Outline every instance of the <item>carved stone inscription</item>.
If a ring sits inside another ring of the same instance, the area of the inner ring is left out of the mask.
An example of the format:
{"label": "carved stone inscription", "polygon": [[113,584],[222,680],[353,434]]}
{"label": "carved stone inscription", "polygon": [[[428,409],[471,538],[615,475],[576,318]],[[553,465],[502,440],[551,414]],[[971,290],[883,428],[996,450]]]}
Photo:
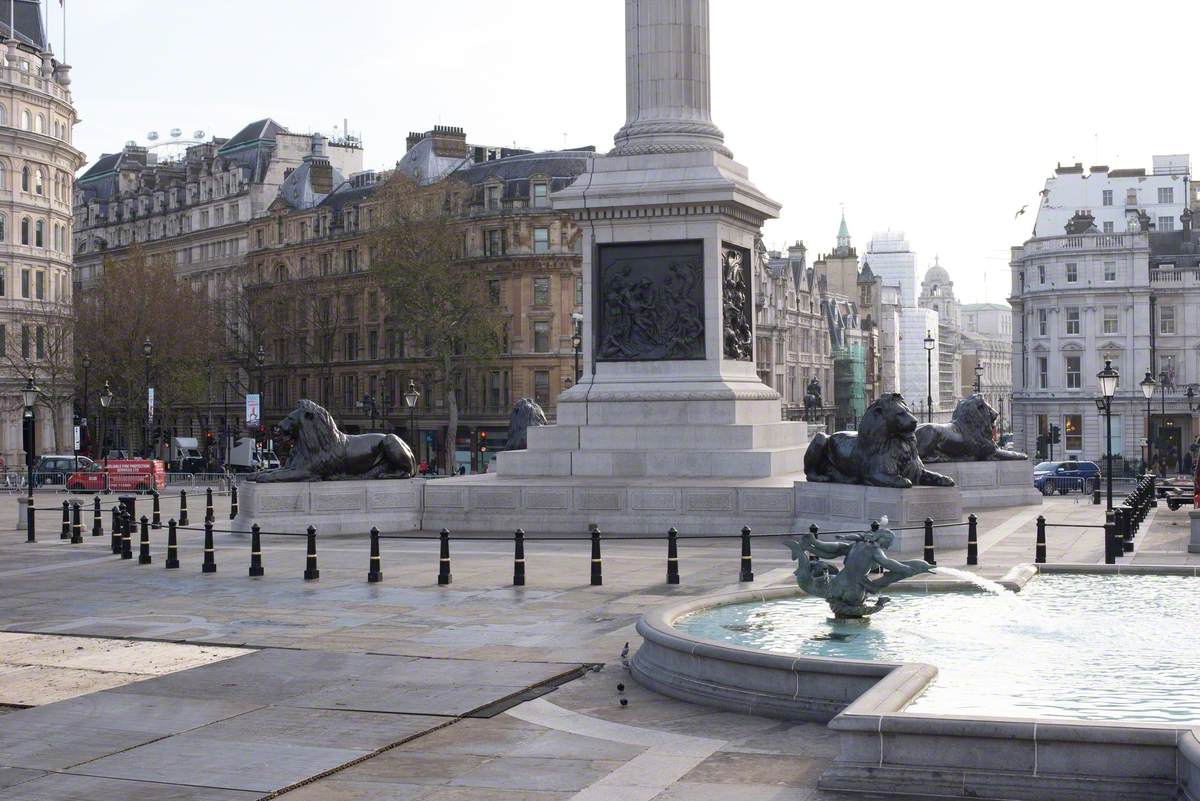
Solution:
{"label": "carved stone inscription", "polygon": [[604,245],[599,248],[594,295],[596,299],[596,360],[601,361],[689,360],[705,358],[703,242],[689,241]]}
{"label": "carved stone inscription", "polygon": [[750,265],[750,250],[725,243],[722,248],[722,296],[724,357],[731,360],[748,361],[753,359],[753,343],[751,321],[752,310]]}

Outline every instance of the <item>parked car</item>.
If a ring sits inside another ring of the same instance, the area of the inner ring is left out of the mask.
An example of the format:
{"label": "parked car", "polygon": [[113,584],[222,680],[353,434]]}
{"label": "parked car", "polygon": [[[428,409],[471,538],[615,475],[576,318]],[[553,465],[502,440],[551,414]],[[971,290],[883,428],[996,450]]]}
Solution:
{"label": "parked car", "polygon": [[1034,487],[1045,495],[1059,494],[1064,495],[1073,490],[1084,492],[1091,492],[1100,486],[1101,476],[1100,468],[1094,462],[1067,460],[1069,461],[1043,462],[1036,464],[1033,471]]}
{"label": "parked car", "polygon": [[35,465],[33,478],[34,486],[59,485],[64,484],[67,476],[79,470],[84,470],[93,463],[91,459],[83,456],[61,455],[42,455]]}

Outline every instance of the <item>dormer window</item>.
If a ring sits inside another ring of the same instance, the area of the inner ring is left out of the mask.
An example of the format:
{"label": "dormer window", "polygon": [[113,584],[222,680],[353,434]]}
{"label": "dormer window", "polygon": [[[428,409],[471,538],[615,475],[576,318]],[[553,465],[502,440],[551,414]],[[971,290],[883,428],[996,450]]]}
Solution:
{"label": "dormer window", "polygon": [[486,189],[486,208],[490,210],[495,210],[500,208],[500,186],[488,186]]}
{"label": "dormer window", "polygon": [[534,183],[532,189],[532,205],[536,208],[543,208],[548,206],[548,185],[545,183]]}

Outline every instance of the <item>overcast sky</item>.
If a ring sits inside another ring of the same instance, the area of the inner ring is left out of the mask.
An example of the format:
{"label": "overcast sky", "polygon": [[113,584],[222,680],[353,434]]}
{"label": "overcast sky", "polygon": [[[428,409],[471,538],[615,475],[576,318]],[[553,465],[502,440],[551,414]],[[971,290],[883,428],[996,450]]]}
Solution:
{"label": "overcast sky", "polygon": [[[782,219],[769,223],[764,236],[772,248],[803,238],[813,255],[833,247],[841,203],[861,256],[873,230],[903,229],[917,254],[919,274],[939,255],[964,301],[1004,300],[1009,289],[1008,248],[1030,235],[1039,190],[1058,162],[1149,168],[1153,153],[1191,153],[1197,108],[1187,84],[1189,37],[1200,15],[1191,3],[1039,2],[804,2],[797,0],[712,0],[713,114],[731,149],[760,188],[783,204]],[[384,168],[402,156],[407,132],[444,124],[464,126],[470,142],[542,149],[593,144],[607,151],[624,117],[623,4],[620,0],[342,0],[68,0],[66,58],[74,66],[72,89],[81,117],[74,139],[90,159],[174,127],[228,137],[249,121],[270,115],[293,131],[334,132],[344,121],[365,140],[365,165]],[[55,54],[63,53],[60,6],[49,0],[50,28]],[[1017,221],[1013,214],[1027,203],[1031,210]]]}

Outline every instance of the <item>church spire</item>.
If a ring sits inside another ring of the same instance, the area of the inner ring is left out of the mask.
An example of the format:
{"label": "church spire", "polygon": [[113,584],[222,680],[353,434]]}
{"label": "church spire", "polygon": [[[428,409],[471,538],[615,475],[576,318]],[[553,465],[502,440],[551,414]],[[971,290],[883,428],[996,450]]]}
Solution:
{"label": "church spire", "polygon": [[837,238],[837,247],[839,251],[844,249],[848,250],[851,246],[850,235],[846,221],[843,207]]}

